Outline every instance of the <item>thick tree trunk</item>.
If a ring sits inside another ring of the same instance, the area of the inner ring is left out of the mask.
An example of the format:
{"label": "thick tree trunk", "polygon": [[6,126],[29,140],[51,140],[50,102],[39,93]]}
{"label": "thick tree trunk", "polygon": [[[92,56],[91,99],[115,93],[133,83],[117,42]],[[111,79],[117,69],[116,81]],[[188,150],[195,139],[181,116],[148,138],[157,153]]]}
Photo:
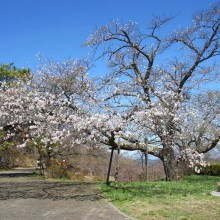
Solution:
{"label": "thick tree trunk", "polygon": [[186,160],[182,160],[179,158],[177,158],[177,156],[174,151],[173,148],[170,147],[163,150],[163,155],[162,159],[164,167],[166,178],[167,181],[178,180],[183,179],[185,175],[189,175],[193,173],[193,169],[189,167],[189,162]]}
{"label": "thick tree trunk", "polygon": [[181,179],[181,176],[179,175],[178,162],[175,155],[174,150],[170,147],[163,151],[163,161],[164,169],[167,181],[177,180]]}

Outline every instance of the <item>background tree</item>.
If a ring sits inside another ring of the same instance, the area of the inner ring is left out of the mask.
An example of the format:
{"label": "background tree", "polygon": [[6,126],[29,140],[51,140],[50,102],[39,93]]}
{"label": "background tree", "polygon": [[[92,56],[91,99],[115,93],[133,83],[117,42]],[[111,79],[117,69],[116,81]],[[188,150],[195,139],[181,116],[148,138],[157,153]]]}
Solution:
{"label": "background tree", "polygon": [[20,79],[20,80],[24,80],[30,78],[31,74],[31,73],[30,69],[26,68],[20,69],[15,67],[13,63],[9,63],[11,64],[0,64],[0,82],[4,81],[5,82],[9,82]]}

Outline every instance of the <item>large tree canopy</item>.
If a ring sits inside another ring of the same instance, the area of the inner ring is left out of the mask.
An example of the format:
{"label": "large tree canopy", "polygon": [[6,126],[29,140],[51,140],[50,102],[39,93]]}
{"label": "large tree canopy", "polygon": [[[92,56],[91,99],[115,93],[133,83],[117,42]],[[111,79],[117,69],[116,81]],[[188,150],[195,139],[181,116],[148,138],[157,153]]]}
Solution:
{"label": "large tree canopy", "polygon": [[220,94],[219,90],[209,92],[205,83],[218,82],[220,78],[218,61],[220,45],[220,12],[219,3],[209,9],[195,14],[191,26],[179,29],[169,34],[164,34],[163,29],[174,18],[168,17],[155,17],[145,31],[139,30],[137,23],[131,22],[125,25],[115,21],[96,30],[89,38],[86,44],[98,52],[98,47],[104,50],[98,56],[107,59],[111,72],[99,78],[89,78],[87,74],[89,67],[88,62],[84,60],[69,60],[59,63],[46,59],[41,59],[41,65],[37,72],[36,78],[28,82],[18,82],[13,85],[2,83],[0,89],[1,111],[1,128],[11,127],[5,139],[9,139],[14,135],[14,131],[25,128],[24,146],[29,140],[38,140],[46,148],[54,144],[62,145],[66,138],[71,138],[71,146],[82,144],[89,146],[100,145],[106,145],[114,149],[137,150],[145,152],[147,139],[149,144],[148,152],[162,160],[168,180],[175,180],[181,178],[190,166],[199,171],[199,166],[204,166],[203,153],[209,151],[218,144],[220,137],[220,119],[219,102]]}
{"label": "large tree canopy", "polygon": [[[99,57],[107,58],[109,65],[112,69],[112,73],[108,74],[101,82],[103,101],[112,109],[113,115],[120,112],[121,122],[126,125],[111,131],[111,135],[105,135],[108,139],[107,144],[113,147],[118,147],[118,135],[120,139],[120,147],[129,150],[137,149],[144,150],[143,139],[147,138],[152,145],[151,154],[157,156],[163,160],[167,179],[171,180],[180,178],[186,159],[193,165],[202,159],[201,153],[207,151],[216,146],[220,138],[219,125],[219,91],[196,95],[200,92],[198,88],[204,87],[205,83],[213,81],[218,82],[220,78],[218,58],[220,54],[220,12],[219,3],[209,9],[195,13],[192,25],[185,28],[182,27],[169,34],[164,34],[163,29],[170,21],[172,17],[155,17],[145,32],[138,29],[137,23],[131,22],[124,24],[115,21],[96,30],[89,38],[86,45],[91,46],[96,52],[100,47],[104,49]],[[207,99],[211,105],[207,105]]]}

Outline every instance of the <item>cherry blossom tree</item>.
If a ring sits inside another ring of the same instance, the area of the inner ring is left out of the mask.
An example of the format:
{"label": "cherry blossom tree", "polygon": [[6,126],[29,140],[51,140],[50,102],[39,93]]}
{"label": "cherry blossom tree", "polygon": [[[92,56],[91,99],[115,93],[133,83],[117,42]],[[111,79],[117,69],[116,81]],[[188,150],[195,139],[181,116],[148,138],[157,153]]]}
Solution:
{"label": "cherry blossom tree", "polygon": [[14,84],[0,83],[0,115],[1,121],[0,128],[7,131],[2,141],[12,139],[18,130],[22,132],[19,146],[23,147],[31,141],[38,147],[49,152],[54,146],[62,149],[63,143],[70,139],[69,148],[77,145],[98,146],[109,146],[114,149],[135,150],[146,152],[146,143],[148,142],[148,153],[160,158],[163,162],[166,175],[168,180],[176,180],[182,177],[190,166],[199,171],[199,167],[207,165],[203,159],[203,154],[213,148],[218,144],[220,136],[219,118],[219,91],[202,91],[201,88],[207,87],[206,83],[219,82],[219,67],[217,61],[219,55],[220,21],[220,12],[219,3],[209,9],[195,14],[191,26],[179,29],[169,34],[161,30],[174,18],[170,17],[155,17],[145,32],[139,30],[137,24],[133,22],[124,25],[116,21],[97,30],[89,38],[86,44],[97,51],[99,46],[104,50],[99,57],[107,58],[112,72],[96,79],[88,76],[89,66],[87,60],[74,60],[70,59],[59,63],[52,60],[40,58],[41,64],[32,81],[18,81]]}
{"label": "cherry blossom tree", "polygon": [[[75,144],[81,144],[85,142],[85,137],[90,141],[90,136],[87,132],[85,136],[85,129],[87,131],[91,124],[88,115],[89,98],[87,98],[89,93],[87,89],[89,81],[86,76],[86,66],[79,63],[78,61],[68,60],[60,64],[50,61],[50,64],[45,62],[38,71],[37,77],[32,81],[25,81],[25,82],[17,80],[16,83],[10,84],[3,82],[0,87],[0,91],[1,109],[0,113],[1,121],[0,128],[5,131],[5,135],[1,142],[12,140],[18,133],[22,134],[19,141],[18,147],[24,147],[30,143],[36,147],[41,157],[45,157],[46,161],[52,152],[54,147],[63,147],[63,141],[66,140],[71,134],[71,147]],[[50,81],[47,80],[49,79],[47,74],[50,74]],[[62,72],[62,77],[58,74]]]}
{"label": "cherry blossom tree", "polygon": [[[15,67],[13,63],[8,63],[10,64],[0,64],[0,86],[2,83],[13,84],[18,80],[20,80],[24,81],[28,79],[30,79],[31,75],[30,69],[26,69],[24,68],[20,69]],[[15,140],[12,142],[5,141],[1,140],[4,135],[10,131],[0,131],[0,166],[5,166],[7,167],[13,164],[14,162],[13,155],[19,156],[19,150],[14,147],[15,143],[19,139],[19,135],[18,134],[12,138]],[[10,126],[8,126],[8,129],[10,129]],[[0,118],[1,121],[3,119],[1,118]],[[4,128],[7,130],[7,127]]]}
{"label": "cherry blossom tree", "polygon": [[[219,93],[202,93],[201,88],[205,88],[206,84],[214,81],[218,84],[220,77],[217,59],[220,54],[220,8],[218,3],[207,10],[195,13],[192,25],[185,28],[181,27],[168,35],[164,28],[174,17],[154,17],[152,21],[145,32],[140,30],[134,21],[124,25],[118,21],[114,21],[98,29],[88,38],[86,45],[92,47],[97,54],[101,47],[104,52],[100,52],[99,58],[107,58],[109,66],[113,71],[100,80],[100,98],[109,118],[106,123],[111,123],[112,128],[101,133],[106,137],[104,143],[114,148],[145,151],[144,139],[148,139],[151,146],[149,153],[158,157],[163,161],[166,175],[168,180],[180,179],[184,171],[183,167],[190,165],[198,169],[196,165],[204,165],[202,153],[214,148],[219,141],[219,102],[218,104]],[[211,105],[204,105],[206,99]],[[203,101],[201,97],[205,97]]]}

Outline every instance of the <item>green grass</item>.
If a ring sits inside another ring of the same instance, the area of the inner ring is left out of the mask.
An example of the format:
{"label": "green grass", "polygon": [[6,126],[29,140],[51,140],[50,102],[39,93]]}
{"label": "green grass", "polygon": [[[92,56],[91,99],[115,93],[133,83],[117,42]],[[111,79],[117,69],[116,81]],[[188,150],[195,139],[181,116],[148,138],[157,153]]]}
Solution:
{"label": "green grass", "polygon": [[102,191],[106,198],[113,202],[120,210],[137,219],[172,219],[179,220],[177,219],[207,220],[209,219],[214,220],[220,219],[220,197],[214,197],[209,193],[216,190],[216,184],[220,181],[220,177],[204,176],[192,176],[184,178],[185,180],[176,182],[156,181],[142,182],[122,183],[116,186],[107,187],[104,183],[102,186]]}

